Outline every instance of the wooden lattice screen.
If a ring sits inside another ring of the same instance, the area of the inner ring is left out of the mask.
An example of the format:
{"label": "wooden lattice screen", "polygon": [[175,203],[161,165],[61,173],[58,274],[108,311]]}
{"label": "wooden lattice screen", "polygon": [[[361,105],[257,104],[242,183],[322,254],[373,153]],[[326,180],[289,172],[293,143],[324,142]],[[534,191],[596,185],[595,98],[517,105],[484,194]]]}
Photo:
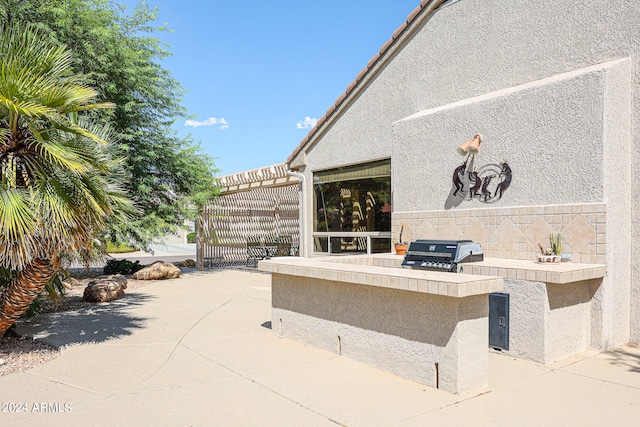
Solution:
{"label": "wooden lattice screen", "polygon": [[299,247],[299,184],[274,187],[264,187],[222,195],[204,207],[199,217],[197,237],[198,245],[198,268],[221,267],[235,265],[245,265],[247,261],[247,239],[252,238],[263,238],[283,236],[292,239],[292,255],[296,255]]}

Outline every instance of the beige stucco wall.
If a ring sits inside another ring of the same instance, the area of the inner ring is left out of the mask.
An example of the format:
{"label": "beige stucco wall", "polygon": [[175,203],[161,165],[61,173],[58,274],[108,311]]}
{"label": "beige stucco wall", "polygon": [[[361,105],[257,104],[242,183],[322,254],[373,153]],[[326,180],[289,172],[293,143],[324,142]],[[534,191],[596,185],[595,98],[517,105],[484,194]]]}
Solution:
{"label": "beige stucco wall", "polygon": [[[456,210],[596,203],[606,203],[606,238],[607,276],[594,293],[592,303],[592,346],[603,349],[627,341],[640,341],[640,266],[633,260],[640,256],[640,247],[633,241],[640,241],[640,203],[632,197],[638,190],[640,157],[633,148],[640,145],[640,10],[636,0],[620,0],[605,3],[595,0],[498,0],[494,1],[462,0],[448,3],[425,22],[418,17],[413,28],[390,51],[390,60],[381,61],[352,97],[330,117],[305,150],[290,163],[307,174],[307,198],[308,218],[312,219],[312,171],[390,157],[392,162],[393,215],[452,209]],[[513,183],[500,201],[488,206],[477,201],[454,200],[450,197],[452,172],[463,160],[454,149],[478,132],[484,139],[475,161],[478,165],[508,160],[513,172]],[[311,233],[313,225],[309,219],[306,232]]]}
{"label": "beige stucco wall", "polygon": [[602,280],[582,281],[565,284],[557,284],[520,280],[505,280],[504,284],[506,293],[510,294],[510,299],[509,350],[505,354],[542,363],[550,363],[584,351],[591,347],[590,306],[592,289],[597,289]]}
{"label": "beige stucco wall", "polygon": [[[604,190],[605,115],[606,89],[614,71],[628,63],[623,59],[548,78],[437,108],[422,111],[393,123],[396,142],[392,154],[394,197],[394,211],[420,211],[438,209],[510,206],[520,206],[596,202],[603,200]],[[483,141],[471,167],[500,163],[505,158],[513,171],[513,181],[502,199],[488,205],[477,200],[467,201],[452,197],[452,171],[466,159],[456,152],[456,147],[476,133],[483,135]]]}
{"label": "beige stucco wall", "polygon": [[486,294],[458,298],[316,278],[272,273],[272,330],[278,335],[318,347],[424,384],[454,393],[462,393],[486,386],[488,373],[488,353],[486,349],[488,299]]}

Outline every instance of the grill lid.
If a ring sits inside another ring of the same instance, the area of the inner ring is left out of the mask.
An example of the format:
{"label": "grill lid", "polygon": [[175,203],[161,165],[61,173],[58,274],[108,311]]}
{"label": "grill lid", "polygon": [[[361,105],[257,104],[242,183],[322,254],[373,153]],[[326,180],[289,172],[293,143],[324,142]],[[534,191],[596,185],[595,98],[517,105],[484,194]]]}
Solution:
{"label": "grill lid", "polygon": [[479,261],[483,261],[483,252],[480,244],[469,240],[415,240],[417,241],[411,242],[401,266],[427,269],[439,271],[445,271],[456,272],[458,263]]}

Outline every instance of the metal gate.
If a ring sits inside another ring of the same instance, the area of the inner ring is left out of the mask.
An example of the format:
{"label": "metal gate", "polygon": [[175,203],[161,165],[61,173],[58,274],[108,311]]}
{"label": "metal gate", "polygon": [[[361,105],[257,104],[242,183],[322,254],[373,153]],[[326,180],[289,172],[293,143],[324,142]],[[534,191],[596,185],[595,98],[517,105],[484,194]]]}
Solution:
{"label": "metal gate", "polygon": [[199,216],[197,233],[198,261],[198,268],[220,267],[247,264],[247,240],[258,238],[285,238],[292,243],[291,255],[296,255],[299,247],[299,184],[292,185],[258,188],[222,195],[216,200],[205,205]]}
{"label": "metal gate", "polygon": [[491,293],[489,296],[489,346],[498,349],[509,350],[509,313],[510,309],[509,298],[509,294],[505,293]]}

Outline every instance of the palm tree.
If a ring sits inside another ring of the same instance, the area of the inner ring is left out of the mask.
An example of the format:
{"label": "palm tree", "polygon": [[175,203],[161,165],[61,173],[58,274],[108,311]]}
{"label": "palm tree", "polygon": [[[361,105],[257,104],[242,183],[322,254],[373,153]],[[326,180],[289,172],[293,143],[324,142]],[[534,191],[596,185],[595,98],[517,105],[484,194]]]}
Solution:
{"label": "palm tree", "polygon": [[108,127],[95,125],[77,114],[85,110],[114,107],[108,103],[96,103],[97,93],[81,82],[81,77],[71,71],[71,53],[68,48],[55,43],[31,25],[14,24],[0,30],[0,268],[5,274],[5,289],[0,296],[0,337],[24,312],[58,271],[64,256],[91,252],[95,237],[100,233],[108,216],[127,211],[128,202],[118,183],[119,162],[107,154],[108,141],[113,138]]}

